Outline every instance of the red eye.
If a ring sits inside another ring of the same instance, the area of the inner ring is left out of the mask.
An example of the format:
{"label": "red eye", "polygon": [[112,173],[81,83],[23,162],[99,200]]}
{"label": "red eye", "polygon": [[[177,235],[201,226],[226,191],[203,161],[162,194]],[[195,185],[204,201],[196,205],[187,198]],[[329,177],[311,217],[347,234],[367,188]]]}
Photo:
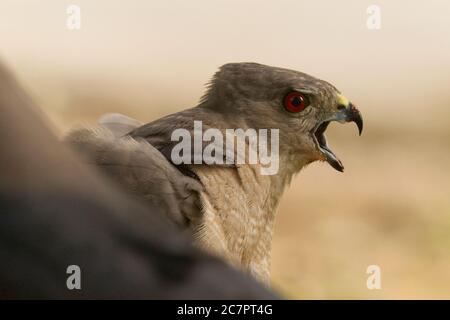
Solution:
{"label": "red eye", "polygon": [[305,96],[298,92],[294,91],[287,94],[284,99],[284,106],[288,112],[296,113],[300,112],[306,108],[309,104],[307,99]]}

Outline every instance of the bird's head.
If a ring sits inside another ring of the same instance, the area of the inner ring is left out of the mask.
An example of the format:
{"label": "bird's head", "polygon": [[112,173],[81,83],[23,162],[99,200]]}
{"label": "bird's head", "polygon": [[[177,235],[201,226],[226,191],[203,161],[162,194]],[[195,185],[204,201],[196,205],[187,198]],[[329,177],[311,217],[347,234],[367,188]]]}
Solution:
{"label": "bird's head", "polygon": [[303,162],[311,162],[317,160],[327,161],[332,167],[339,171],[343,171],[344,167],[338,158],[328,145],[325,132],[330,122],[335,121],[342,123],[349,122],[355,122],[361,135],[363,127],[363,121],[359,111],[342,93],[329,83],[301,72],[253,63],[231,63],[221,67],[212,80],[210,88],[203,101],[210,108],[219,109],[228,121],[241,128],[268,129],[279,129],[279,139],[280,155],[300,155]]}

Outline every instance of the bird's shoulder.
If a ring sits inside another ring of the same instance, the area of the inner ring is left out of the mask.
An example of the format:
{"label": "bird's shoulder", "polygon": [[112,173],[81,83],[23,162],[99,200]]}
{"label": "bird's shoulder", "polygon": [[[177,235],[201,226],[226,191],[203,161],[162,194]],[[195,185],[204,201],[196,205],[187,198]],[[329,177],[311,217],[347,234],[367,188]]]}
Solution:
{"label": "bird's shoulder", "polygon": [[87,162],[99,168],[104,173],[133,194],[146,201],[163,208],[172,222],[181,225],[189,224],[193,220],[200,218],[201,214],[199,199],[199,194],[203,188],[202,184],[197,180],[184,174],[170,163],[161,152],[144,139],[127,136],[118,138],[107,128],[98,127],[94,128],[80,128],[69,133],[64,141],[85,157]]}

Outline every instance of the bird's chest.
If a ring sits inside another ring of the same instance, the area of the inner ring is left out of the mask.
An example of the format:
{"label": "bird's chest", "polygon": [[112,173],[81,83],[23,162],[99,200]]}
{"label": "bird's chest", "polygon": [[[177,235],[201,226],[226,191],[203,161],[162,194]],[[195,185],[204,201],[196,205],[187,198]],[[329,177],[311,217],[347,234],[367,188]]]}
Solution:
{"label": "bird's chest", "polygon": [[198,227],[197,238],[201,245],[214,253],[223,257],[238,267],[245,269],[263,280],[268,281],[270,262],[270,254],[275,206],[270,188],[270,182],[267,177],[256,175],[253,169],[248,166],[243,166],[238,169],[234,168],[225,168],[209,167],[196,171],[205,186],[205,191],[201,196],[203,208],[203,220]]}

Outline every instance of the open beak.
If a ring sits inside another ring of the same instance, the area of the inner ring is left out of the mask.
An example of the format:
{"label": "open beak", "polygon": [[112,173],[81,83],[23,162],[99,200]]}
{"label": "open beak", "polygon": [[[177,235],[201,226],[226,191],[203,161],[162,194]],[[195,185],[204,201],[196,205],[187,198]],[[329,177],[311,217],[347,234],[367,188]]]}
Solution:
{"label": "open beak", "polygon": [[325,134],[326,129],[331,121],[337,121],[341,123],[353,122],[358,126],[359,135],[361,135],[363,128],[363,120],[360,112],[352,103],[348,102],[341,105],[340,110],[333,116],[329,119],[322,122],[317,125],[313,131],[313,138],[315,139],[316,145],[326,161],[336,170],[342,172],[344,171],[344,167],[342,163],[339,159],[327,144],[327,140]]}

